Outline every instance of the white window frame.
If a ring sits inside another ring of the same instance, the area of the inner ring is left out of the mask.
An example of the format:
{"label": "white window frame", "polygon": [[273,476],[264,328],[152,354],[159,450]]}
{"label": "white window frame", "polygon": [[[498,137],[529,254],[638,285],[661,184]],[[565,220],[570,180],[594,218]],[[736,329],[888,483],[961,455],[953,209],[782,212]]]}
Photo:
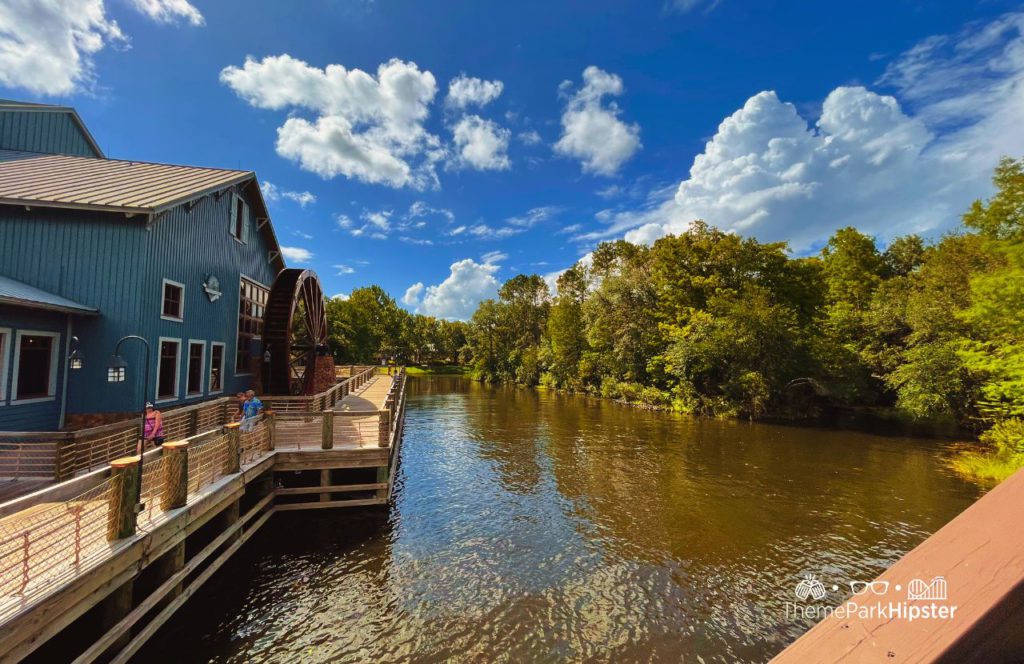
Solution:
{"label": "white window frame", "polygon": [[[226,376],[224,370],[224,366],[227,355],[226,342],[210,342],[210,362],[207,373],[207,395],[220,394],[224,392],[224,388]],[[218,346],[222,349],[221,358],[220,374],[221,380],[221,386],[219,390],[212,390],[213,360],[214,356],[212,348]]]}
{"label": "white window frame", "polygon": [[[240,311],[241,295],[240,288],[242,279],[248,280],[270,291],[271,287],[266,285],[255,279],[250,277],[243,273],[239,273],[238,286],[236,290],[235,310],[236,322],[236,329],[234,345],[237,346],[238,338],[238,334],[240,330]],[[237,347],[232,357],[232,361],[233,373],[236,378],[241,377],[251,377],[252,373],[248,371],[242,372],[237,372]]]}
{"label": "white window frame", "polygon": [[[184,399],[195,399],[204,396],[206,383],[203,378],[206,367],[206,341],[198,339],[188,339],[187,346],[189,351],[185,355],[185,384]],[[189,387],[188,382],[191,358],[191,350],[193,345],[198,345],[203,349],[200,358],[199,391],[194,393],[188,391]]]}
{"label": "white window frame", "polygon": [[[163,337],[159,337],[157,346],[156,379],[153,395],[156,400],[154,403],[167,403],[179,400],[181,391],[180,376],[181,378],[182,338]],[[164,342],[174,342],[177,346],[177,356],[175,364],[175,387],[173,396],[160,398],[159,394],[162,346]]]}
{"label": "white window frame", "polygon": [[[186,297],[186,289],[184,284],[165,278],[161,282],[160,315],[162,320],[174,322],[183,322],[185,301]],[[175,317],[164,315],[164,304],[167,284],[177,287],[181,290],[180,312],[180,317]]]}
{"label": "white window frame", "polygon": [[12,328],[0,327],[0,358],[0,408],[6,404],[7,394],[7,385],[9,381],[9,372],[8,374],[10,345],[12,334]]}
{"label": "white window frame", "polygon": [[[12,374],[11,405],[48,402],[56,400],[57,380],[59,363],[60,333],[51,331],[17,330],[15,338]],[[51,357],[48,396],[43,397],[37,397],[22,399],[18,399],[18,376],[20,361],[20,350],[23,336],[41,336],[50,337],[54,340],[51,346]]]}

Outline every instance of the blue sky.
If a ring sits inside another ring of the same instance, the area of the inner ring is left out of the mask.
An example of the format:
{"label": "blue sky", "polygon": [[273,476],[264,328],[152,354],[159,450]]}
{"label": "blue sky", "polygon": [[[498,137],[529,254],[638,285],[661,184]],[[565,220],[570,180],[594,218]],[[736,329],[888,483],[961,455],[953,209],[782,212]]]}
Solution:
{"label": "blue sky", "polygon": [[1000,154],[1024,154],[1024,21],[1021,3],[900,1],[846,3],[706,1],[532,3],[345,1],[277,3],[188,0],[0,0],[0,97],[75,105],[108,156],[256,170],[265,187],[279,239],[289,250],[289,264],[314,267],[332,295],[377,282],[413,311],[463,318],[503,280],[521,271],[551,275],[585,256],[603,238],[649,242],[699,216],[720,227],[768,240],[788,240],[796,254],[815,251],[836,227],[853,224],[883,241],[905,231],[935,236],[952,226],[971,199],[989,193],[989,174]]}

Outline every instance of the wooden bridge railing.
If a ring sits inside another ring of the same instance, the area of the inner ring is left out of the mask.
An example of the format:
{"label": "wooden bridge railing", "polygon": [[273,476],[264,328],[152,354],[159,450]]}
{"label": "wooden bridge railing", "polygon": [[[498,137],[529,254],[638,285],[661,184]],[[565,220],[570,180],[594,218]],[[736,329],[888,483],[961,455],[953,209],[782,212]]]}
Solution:
{"label": "wooden bridge railing", "polygon": [[[242,462],[253,463],[272,450],[272,422],[259,421],[251,431],[241,432],[239,424],[229,424],[219,430],[168,443],[146,455],[139,477],[138,457],[117,458],[87,489],[69,498],[61,495],[58,487],[52,488],[53,500],[44,500],[0,520],[0,620],[51,589],[97,564],[116,550],[119,540],[135,535],[139,528],[149,530],[167,516],[168,511],[184,506],[189,498],[226,475],[239,472]],[[135,513],[135,491],[140,479],[143,511]]]}
{"label": "wooden bridge railing", "polygon": [[[135,453],[141,425],[141,417],[96,427],[68,432],[0,432],[0,478],[43,478],[61,481],[98,468],[104,468],[111,460]],[[167,410],[163,415],[165,436],[169,440],[188,437],[219,428],[230,421],[236,406],[234,398],[223,397]],[[354,366],[341,368],[347,375],[338,377],[339,382],[324,392],[314,395],[295,397],[266,397],[262,400],[268,407],[281,412],[304,412],[330,409],[347,394],[365,384],[374,373],[376,367]]]}

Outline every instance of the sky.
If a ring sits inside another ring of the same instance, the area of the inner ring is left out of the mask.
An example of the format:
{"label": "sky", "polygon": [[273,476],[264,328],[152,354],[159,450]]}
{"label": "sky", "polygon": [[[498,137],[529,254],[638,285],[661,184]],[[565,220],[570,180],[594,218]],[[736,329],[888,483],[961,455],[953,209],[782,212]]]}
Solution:
{"label": "sky", "polygon": [[607,239],[649,243],[698,219],[762,241],[786,240],[796,256],[817,252],[834,230],[851,224],[884,244],[897,234],[916,233],[932,239],[956,227],[970,201],[991,193],[990,172],[1002,155],[1024,157],[1024,2],[871,0],[854,3],[687,0],[640,2],[420,2],[393,0],[326,0],[297,3],[219,0],[0,0],[0,97],[75,106],[108,157],[255,170],[288,264],[316,269],[328,295],[344,297],[354,288],[378,283],[411,312],[463,320],[506,279],[523,272],[553,278]]}

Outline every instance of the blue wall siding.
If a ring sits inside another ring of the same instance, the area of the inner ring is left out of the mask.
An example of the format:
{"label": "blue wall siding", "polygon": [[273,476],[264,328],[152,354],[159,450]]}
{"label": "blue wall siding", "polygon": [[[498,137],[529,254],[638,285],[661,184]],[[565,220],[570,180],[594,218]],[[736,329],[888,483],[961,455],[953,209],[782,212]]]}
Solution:
{"label": "blue wall siding", "polygon": [[70,113],[54,111],[0,111],[0,149],[99,157]]}
{"label": "blue wall siding", "polygon": [[[184,377],[187,370],[187,346],[189,339],[205,341],[207,346],[204,370],[204,384],[210,368],[210,342],[224,342],[225,348],[224,394],[249,388],[249,376],[234,374],[239,304],[239,282],[242,275],[270,287],[274,281],[277,271],[268,261],[268,247],[250,215],[246,225],[246,243],[239,243],[229,232],[233,196],[227,192],[218,200],[213,196],[204,197],[190,212],[183,205],[175,208],[153,225],[148,238],[148,255],[143,317],[151,321],[151,338],[168,337],[181,340],[179,396],[185,395]],[[163,278],[185,284],[183,322],[163,320],[160,316]],[[222,297],[211,303],[203,290],[204,280],[212,274],[219,280]]]}
{"label": "blue wall siding", "polygon": [[[5,387],[0,391],[4,396],[0,401],[0,430],[11,431],[54,430],[59,426],[60,410],[65,367],[64,366],[67,318],[64,314],[0,305],[0,328],[12,328],[5,350],[0,343],[0,351],[6,350],[5,356],[0,364],[5,370],[0,375]],[[16,334],[19,330],[55,332],[59,334],[57,355],[58,361],[55,396],[52,400],[21,403],[12,402],[13,369]]]}
{"label": "blue wall siding", "polygon": [[[155,392],[160,336],[181,339],[179,398],[166,404],[184,403],[188,340],[205,340],[204,395],[210,364],[210,341],[225,343],[224,394],[247,388],[250,377],[234,375],[234,363],[239,303],[238,285],[241,274],[269,286],[273,284],[277,269],[267,261],[269,247],[251,219],[247,225],[247,244],[240,244],[228,233],[233,196],[227,192],[219,198],[206,196],[189,212],[183,205],[168,211],[146,229],[144,218],[107,214],[0,206],[0,273],[100,310],[100,317],[73,316],[73,334],[80,338],[85,368],[69,373],[67,413],[126,412],[141,407],[142,344],[127,341],[121,353],[130,366],[125,384],[106,383],[106,367],[118,339],[131,333],[145,337],[151,344],[151,373],[146,393],[151,400]],[[162,280],[166,278],[185,285],[183,323],[161,319]],[[201,287],[208,274],[216,275],[221,285],[222,297],[211,304]],[[33,429],[48,429],[42,423]]]}

